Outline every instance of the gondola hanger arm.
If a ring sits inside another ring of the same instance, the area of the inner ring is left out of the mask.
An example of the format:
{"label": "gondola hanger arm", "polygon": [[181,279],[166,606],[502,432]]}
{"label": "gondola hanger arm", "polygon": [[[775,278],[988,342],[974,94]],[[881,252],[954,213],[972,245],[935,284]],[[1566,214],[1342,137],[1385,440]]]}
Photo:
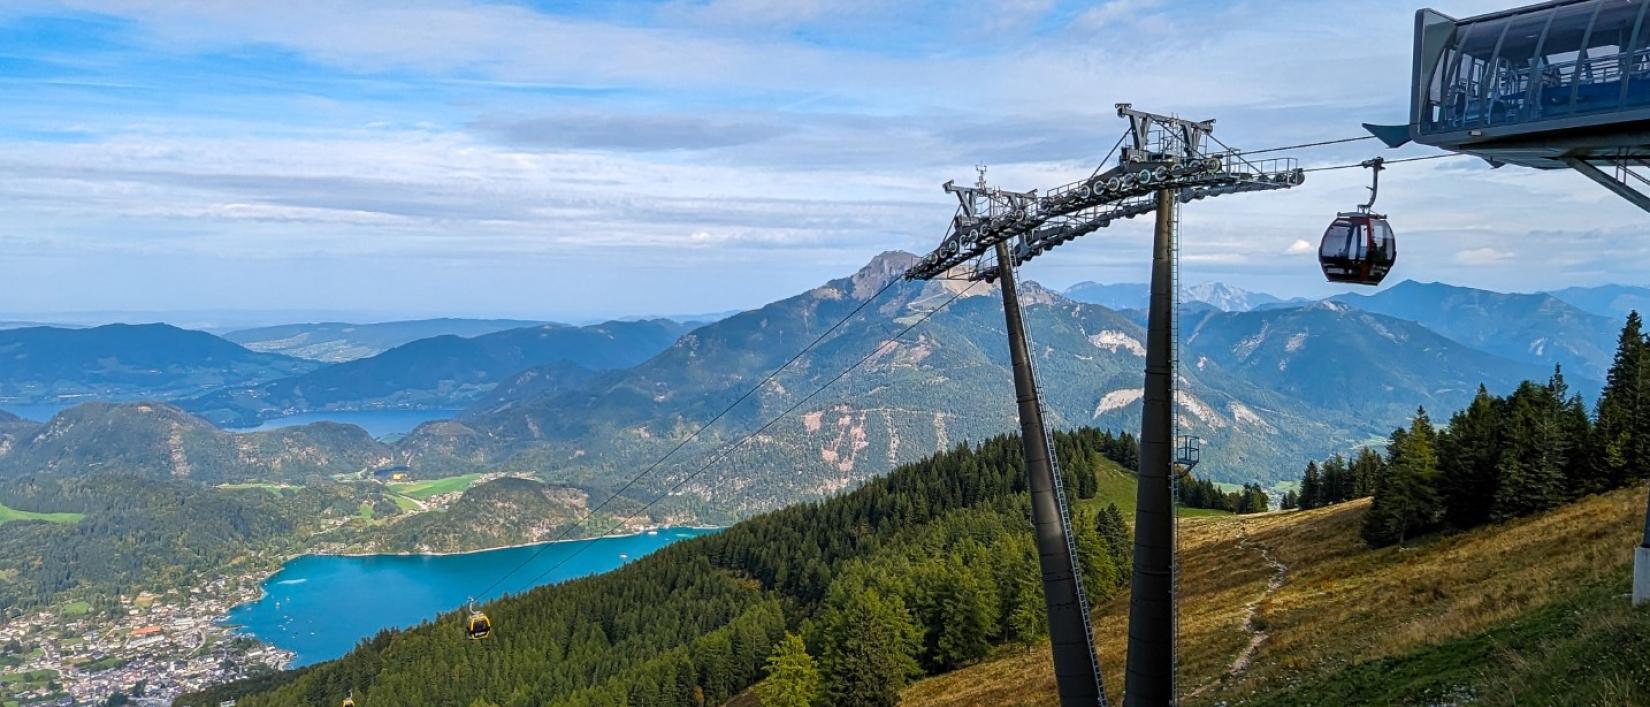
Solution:
{"label": "gondola hanger arm", "polygon": [[1373,169],[1373,175],[1372,186],[1368,188],[1371,193],[1368,203],[1358,205],[1361,212],[1370,212],[1378,196],[1379,178],[1380,173],[1385,169],[1385,159],[1381,157],[1376,157],[1359,164],[1363,167]]}

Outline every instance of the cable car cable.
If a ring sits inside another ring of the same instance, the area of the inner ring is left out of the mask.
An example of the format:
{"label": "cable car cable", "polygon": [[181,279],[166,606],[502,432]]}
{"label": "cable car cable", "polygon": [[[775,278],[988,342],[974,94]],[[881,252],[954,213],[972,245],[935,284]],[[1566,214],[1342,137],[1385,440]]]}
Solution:
{"label": "cable car cable", "polygon": [[[638,513],[644,513],[661,500],[675,493],[683,486],[729,456],[748,441],[760,435],[829,387],[880,354],[889,346],[961,297],[974,289],[981,281],[975,281],[967,287],[953,294],[950,298],[892,336],[885,339],[869,353],[833,377],[817,387],[811,392],[755,430],[746,434],[714,456],[699,468],[676,483],[644,506]],[[583,543],[571,553],[532,579],[528,585],[534,585],[557,569],[583,552],[591,544]],[[608,530],[617,529],[617,523]]]}
{"label": "cable car cable", "polygon": [[[1471,155],[1456,153],[1444,153],[1440,154],[1409,158],[1384,160],[1384,164],[1388,165],[1454,157],[1471,157]],[[1350,164],[1322,167],[1306,168],[1301,171],[1308,173],[1366,167],[1364,161]]]}
{"label": "cable car cable", "polygon": [[1372,135],[1363,135],[1365,136],[1354,137],[1279,147],[1242,151],[1236,154],[1245,155],[1250,155],[1309,148],[1362,141],[1376,138]]}
{"label": "cable car cable", "polygon": [[565,539],[572,529],[580,526],[639,481],[657,469],[668,459],[776,377],[783,371],[825,340],[828,336],[861,312],[897,284],[903,282],[902,278],[895,277],[813,340],[789,359],[736,399],[711,419],[703,424],[664,455],[629,480],[600,504],[590,510],[581,518],[552,540],[545,543],[535,552],[489,585],[478,596],[484,597],[509,578],[535,560],[554,543]]}

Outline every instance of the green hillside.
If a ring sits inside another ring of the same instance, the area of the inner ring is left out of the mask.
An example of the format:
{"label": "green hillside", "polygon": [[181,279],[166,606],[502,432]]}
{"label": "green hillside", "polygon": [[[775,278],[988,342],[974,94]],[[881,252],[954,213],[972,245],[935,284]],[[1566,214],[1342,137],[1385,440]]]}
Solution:
{"label": "green hillside", "polygon": [[171,405],[156,403],[86,403],[61,412],[45,425],[29,426],[24,434],[0,439],[0,478],[33,474],[81,475],[117,471],[158,478],[214,484],[222,483],[321,480],[336,474],[352,473],[382,465],[391,459],[391,448],[375,440],[359,427],[334,423],[321,423],[239,434],[226,432]]}
{"label": "green hillside", "polygon": [[[283,492],[259,487],[217,488],[187,482],[125,474],[90,474],[67,476],[29,476],[0,482],[0,613],[15,607],[26,609],[49,605],[66,599],[85,600],[105,607],[117,596],[135,589],[163,590],[194,585],[203,576],[279,563],[289,554],[305,547],[311,536],[357,513],[364,501],[394,514],[395,506],[365,486],[296,487]],[[43,512],[18,515],[17,508],[39,509]],[[53,522],[6,522],[18,520],[45,520]]]}

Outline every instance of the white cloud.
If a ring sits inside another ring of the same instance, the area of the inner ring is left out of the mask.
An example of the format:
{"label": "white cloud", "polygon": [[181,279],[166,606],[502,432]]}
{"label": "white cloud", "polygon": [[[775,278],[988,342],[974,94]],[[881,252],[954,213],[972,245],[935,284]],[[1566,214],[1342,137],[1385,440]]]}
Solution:
{"label": "white cloud", "polygon": [[1512,258],[1514,254],[1497,250],[1493,248],[1481,248],[1458,251],[1454,257],[1454,261],[1459,264],[1471,266],[1483,266],[1492,265],[1506,261]]}
{"label": "white cloud", "polygon": [[1315,247],[1308,241],[1301,239],[1297,239],[1282,252],[1286,255],[1292,255],[1296,256],[1303,255],[1309,255],[1315,252]]}

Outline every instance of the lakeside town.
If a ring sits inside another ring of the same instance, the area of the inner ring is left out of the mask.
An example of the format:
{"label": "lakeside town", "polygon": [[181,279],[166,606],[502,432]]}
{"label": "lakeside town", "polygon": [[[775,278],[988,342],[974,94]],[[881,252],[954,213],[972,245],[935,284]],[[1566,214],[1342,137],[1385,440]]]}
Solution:
{"label": "lakeside town", "polygon": [[263,574],[238,577],[221,577],[187,590],[174,590],[161,594],[141,593],[120,599],[119,609],[96,613],[85,603],[69,605],[68,610],[39,611],[10,620],[0,629],[0,659],[4,659],[8,681],[0,685],[0,703],[22,707],[117,704],[121,695],[129,704],[166,705],[179,695],[220,683],[280,670],[293,658],[291,653],[236,633],[234,627],[219,622],[234,606],[258,598]]}

